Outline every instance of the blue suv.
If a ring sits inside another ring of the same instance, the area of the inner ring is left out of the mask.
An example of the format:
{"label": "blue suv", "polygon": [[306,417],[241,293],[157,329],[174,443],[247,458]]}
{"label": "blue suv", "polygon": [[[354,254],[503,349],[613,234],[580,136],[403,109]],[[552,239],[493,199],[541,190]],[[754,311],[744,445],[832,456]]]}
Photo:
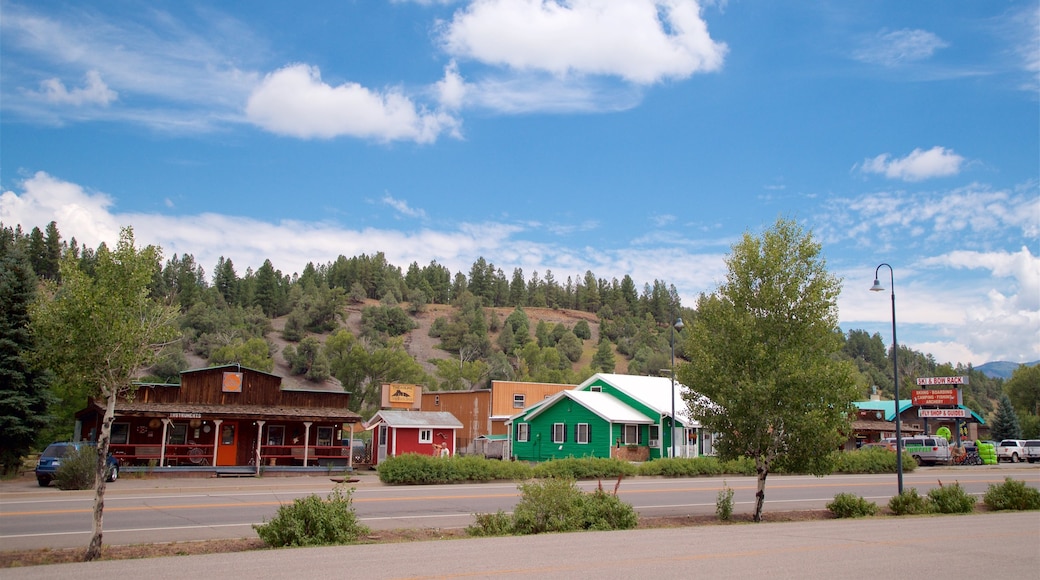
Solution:
{"label": "blue suv", "polygon": [[[66,454],[85,447],[95,447],[96,443],[85,441],[77,442],[56,442],[49,445],[41,454],[35,469],[35,473],[39,486],[44,487],[49,486],[61,464],[62,459]],[[109,454],[107,461],[107,470],[106,481],[111,482],[118,480],[120,464],[117,458]]]}

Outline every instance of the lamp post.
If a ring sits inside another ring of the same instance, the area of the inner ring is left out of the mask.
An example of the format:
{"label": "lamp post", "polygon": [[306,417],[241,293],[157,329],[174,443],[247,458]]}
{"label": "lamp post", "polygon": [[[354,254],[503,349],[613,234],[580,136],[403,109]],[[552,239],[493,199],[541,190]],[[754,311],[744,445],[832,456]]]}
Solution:
{"label": "lamp post", "polygon": [[676,413],[675,404],[675,363],[674,346],[675,330],[681,331],[684,325],[680,316],[672,326],[671,331],[671,408],[671,433],[670,437],[671,445],[671,457],[675,457],[676,453],[675,436]]}
{"label": "lamp post", "polygon": [[886,263],[882,263],[876,268],[874,284],[869,290],[877,292],[886,290],[879,282],[878,274],[882,266],[888,267],[890,274],[892,314],[893,353],[892,357],[893,363],[895,404],[895,423],[897,462],[897,489],[899,494],[903,494],[903,472],[900,409],[899,379],[898,370],[898,345],[896,335],[896,315],[894,285],[894,273],[892,267]]}

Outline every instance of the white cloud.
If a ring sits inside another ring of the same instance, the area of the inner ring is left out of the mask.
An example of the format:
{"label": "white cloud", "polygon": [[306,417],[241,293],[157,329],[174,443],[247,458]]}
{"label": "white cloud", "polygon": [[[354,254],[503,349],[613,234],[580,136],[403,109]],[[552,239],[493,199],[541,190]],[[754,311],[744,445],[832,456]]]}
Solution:
{"label": "white cloud", "polygon": [[523,71],[546,72],[559,77],[574,75],[603,75],[619,77],[631,83],[650,84],[667,79],[684,79],[695,73],[714,71],[721,68],[728,47],[711,39],[697,3],[689,0],[572,0],[565,2],[534,0],[477,0],[455,13],[453,20],[442,27],[441,40],[444,49],[453,56]]}
{"label": "white cloud", "polygon": [[1014,253],[1004,252],[983,252],[959,250],[926,259],[921,261],[922,266],[945,267],[956,269],[984,269],[990,272],[992,276],[1012,279],[1017,293],[1009,296],[997,290],[990,290],[991,301],[1002,305],[999,310],[1008,314],[1020,311],[1040,311],[1040,257],[1034,256],[1028,248],[1023,246],[1020,251]]}
{"label": "white cloud", "polygon": [[427,143],[434,142],[442,132],[452,130],[458,123],[453,117],[445,113],[431,113],[417,106],[398,90],[389,90],[383,93],[375,92],[356,83],[345,83],[334,87],[323,82],[318,68],[301,64],[294,64],[268,74],[249,97],[246,107],[247,116],[253,123],[271,132],[302,138],[331,138],[339,136],[348,136],[386,141],[405,140]]}
{"label": "white cloud", "polygon": [[890,67],[923,60],[930,58],[938,49],[945,48],[948,44],[933,33],[924,30],[914,29],[903,29],[894,31],[880,31],[877,35],[866,42],[863,47],[856,51],[853,56],[858,60]]}
{"label": "white cloud", "polygon": [[445,68],[445,73],[443,79],[434,85],[438,98],[438,102],[447,109],[452,110],[457,110],[464,104],[467,91],[467,86],[463,77],[459,74],[457,65],[455,61],[451,61]]}
{"label": "white cloud", "polygon": [[398,212],[408,217],[421,218],[425,218],[426,214],[424,210],[411,207],[406,201],[395,199],[387,193],[382,199],[383,203],[391,207]]}
{"label": "white cloud", "polygon": [[84,86],[80,88],[67,89],[60,79],[56,78],[48,79],[40,83],[40,92],[32,93],[51,103],[64,104],[79,106],[92,104],[106,106],[118,98],[118,94],[107,86],[101,78],[100,73],[95,70],[90,70],[85,76]]}
{"label": "white cloud", "polygon": [[916,148],[908,155],[902,158],[893,158],[887,153],[879,155],[872,159],[866,159],[859,168],[865,173],[875,173],[884,175],[890,179],[898,179],[910,182],[915,182],[938,177],[946,177],[958,174],[965,159],[952,151],[940,146],[936,146],[926,151]]}

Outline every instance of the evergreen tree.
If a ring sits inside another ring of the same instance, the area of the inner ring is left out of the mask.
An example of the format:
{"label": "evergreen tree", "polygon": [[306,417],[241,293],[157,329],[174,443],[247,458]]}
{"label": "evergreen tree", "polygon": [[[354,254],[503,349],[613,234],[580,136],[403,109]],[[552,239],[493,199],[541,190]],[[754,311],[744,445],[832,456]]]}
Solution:
{"label": "evergreen tree", "polygon": [[605,373],[613,373],[615,369],[615,358],[612,346],[610,342],[604,338],[600,340],[597,350],[593,358],[592,365],[593,369]]}
{"label": "evergreen tree", "polygon": [[47,411],[52,399],[49,388],[51,378],[49,372],[33,369],[26,357],[33,350],[34,342],[29,330],[29,307],[35,296],[36,279],[29,260],[18,246],[13,230],[4,227],[0,232],[0,324],[0,434],[0,469],[5,475],[17,472],[22,460],[36,441],[38,433],[48,422]]}
{"label": "evergreen tree", "polygon": [[1018,418],[1013,406],[1009,397],[1006,394],[1001,396],[999,405],[993,417],[991,424],[991,435],[995,440],[999,441],[1003,439],[1021,439],[1022,433]]}

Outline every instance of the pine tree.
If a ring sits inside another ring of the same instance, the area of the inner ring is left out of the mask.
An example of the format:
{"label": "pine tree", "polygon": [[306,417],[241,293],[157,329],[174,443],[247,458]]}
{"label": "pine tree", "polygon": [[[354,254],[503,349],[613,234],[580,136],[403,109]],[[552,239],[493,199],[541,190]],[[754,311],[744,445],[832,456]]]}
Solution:
{"label": "pine tree", "polygon": [[39,432],[48,423],[47,410],[52,398],[50,392],[50,373],[32,369],[27,358],[33,348],[33,340],[29,330],[29,307],[35,295],[36,278],[28,258],[21,250],[12,230],[5,228],[0,232],[0,342],[0,434],[0,469],[5,474],[13,473],[20,467],[22,457],[28,453]]}
{"label": "pine tree", "polygon": [[994,415],[991,425],[991,435],[995,440],[999,441],[1003,439],[1020,439],[1022,435],[1021,429],[1017,415],[1008,396],[1004,393],[1000,399],[999,405]]}

